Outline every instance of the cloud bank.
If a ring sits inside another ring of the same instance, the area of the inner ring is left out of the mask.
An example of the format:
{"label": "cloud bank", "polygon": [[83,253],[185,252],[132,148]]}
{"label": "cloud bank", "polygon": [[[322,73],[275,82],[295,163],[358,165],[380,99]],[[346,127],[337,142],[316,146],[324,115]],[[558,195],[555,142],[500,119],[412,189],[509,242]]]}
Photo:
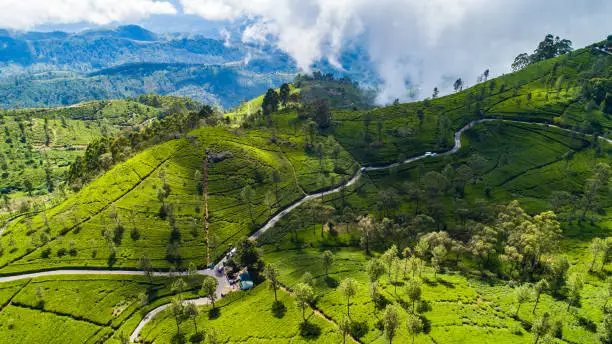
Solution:
{"label": "cloud bank", "polygon": [[515,55],[533,48],[549,32],[571,39],[577,47],[602,39],[612,30],[612,21],[608,18],[612,10],[612,2],[603,0],[555,0],[514,0],[510,1],[464,0],[208,0],[180,0],[186,14],[195,14],[212,21],[246,19],[251,23],[242,34],[243,41],[272,43],[293,57],[302,70],[308,71],[312,63],[325,58],[335,65],[344,46],[357,39],[362,40],[379,76],[383,82],[379,99],[382,104],[396,98],[409,98],[409,87],[419,87],[421,98],[429,95],[434,85],[448,91],[455,78],[460,77],[469,85],[473,85],[478,75],[489,67],[493,76],[507,72]]}
{"label": "cloud bank", "polygon": [[122,22],[139,20],[153,15],[164,14],[176,14],[177,10],[170,2],[149,0],[20,0],[0,0],[0,25],[4,28],[20,30],[31,29],[38,25],[49,24],[67,24],[83,22],[99,25],[103,25],[115,22]]}
{"label": "cloud bank", "polygon": [[[314,62],[325,60],[340,68],[340,54],[348,47],[358,46],[364,51],[381,83],[379,102],[385,103],[397,98],[408,99],[411,93],[409,88],[420,90],[419,98],[429,96],[433,87],[449,91],[454,80],[460,76],[467,85],[474,85],[478,75],[488,68],[493,76],[508,72],[514,57],[523,52],[530,52],[548,32],[574,41],[575,48],[603,39],[612,32],[612,1],[606,0],[342,0],[44,0],[0,0],[0,27],[24,30],[43,25],[86,23],[101,25],[112,23],[132,23],[151,17],[170,23],[191,20],[196,16],[221,25],[232,20],[238,28],[244,25],[241,36],[242,41],[271,44],[293,57],[300,69],[309,71]],[[221,31],[226,44],[230,44],[230,31]]]}

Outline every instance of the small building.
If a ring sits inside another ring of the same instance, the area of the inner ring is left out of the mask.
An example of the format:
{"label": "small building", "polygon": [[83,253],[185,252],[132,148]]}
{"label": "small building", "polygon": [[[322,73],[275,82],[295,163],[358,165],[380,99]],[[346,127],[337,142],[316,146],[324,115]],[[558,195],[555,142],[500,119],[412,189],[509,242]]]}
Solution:
{"label": "small building", "polygon": [[253,288],[254,286],[253,282],[249,273],[246,268],[239,274],[240,281],[239,283],[242,290],[248,290]]}

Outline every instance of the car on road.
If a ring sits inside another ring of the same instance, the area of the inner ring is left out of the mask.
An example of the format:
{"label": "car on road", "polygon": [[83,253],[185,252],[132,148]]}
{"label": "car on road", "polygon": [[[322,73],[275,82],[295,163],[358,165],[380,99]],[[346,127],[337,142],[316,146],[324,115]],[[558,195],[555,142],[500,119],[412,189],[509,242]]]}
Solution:
{"label": "car on road", "polygon": [[423,155],[426,157],[428,157],[432,156],[433,153],[431,152],[427,152]]}
{"label": "car on road", "polygon": [[365,173],[367,171],[366,167],[361,167],[360,171],[362,172],[360,173]]}

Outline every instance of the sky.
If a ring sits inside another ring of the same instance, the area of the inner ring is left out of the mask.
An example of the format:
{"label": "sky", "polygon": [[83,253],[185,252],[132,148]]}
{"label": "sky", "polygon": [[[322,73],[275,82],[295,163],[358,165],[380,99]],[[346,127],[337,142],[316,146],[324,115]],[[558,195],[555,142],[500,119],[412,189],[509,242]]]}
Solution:
{"label": "sky", "polygon": [[468,86],[473,85],[479,75],[488,68],[493,76],[509,72],[513,58],[521,52],[531,52],[548,32],[572,40],[576,49],[602,39],[612,32],[612,1],[604,0],[337,0],[48,0],[0,0],[0,23],[7,28],[21,30],[80,29],[90,27],[136,23],[155,31],[179,31],[233,34],[233,39],[246,42],[271,44],[292,56],[303,71],[310,71],[311,64],[324,58],[334,64],[345,47],[357,41],[365,48],[382,83],[379,101],[385,103],[397,98],[408,99],[409,87],[420,89],[419,98],[430,96],[433,86],[448,91],[456,78],[461,77]]}

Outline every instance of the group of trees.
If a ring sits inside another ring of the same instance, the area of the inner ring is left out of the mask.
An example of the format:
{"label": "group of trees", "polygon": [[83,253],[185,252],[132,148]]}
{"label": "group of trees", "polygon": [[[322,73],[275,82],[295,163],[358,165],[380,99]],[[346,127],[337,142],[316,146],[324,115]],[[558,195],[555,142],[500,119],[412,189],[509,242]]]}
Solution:
{"label": "group of trees", "polygon": [[[187,319],[192,319],[195,330],[195,334],[192,340],[201,341],[206,338],[208,342],[212,343],[217,341],[217,335],[213,328],[204,332],[200,332],[197,325],[197,318],[201,312],[198,307],[194,302],[186,301],[182,295],[189,286],[190,283],[186,282],[183,278],[179,277],[173,282],[172,289],[175,295],[170,306],[170,310],[176,324],[178,337],[182,339],[181,330],[181,323]],[[200,288],[200,292],[209,299],[212,306],[211,313],[213,314],[217,311],[214,303],[216,296],[217,281],[213,278],[207,277],[204,280]]]}
{"label": "group of trees", "polygon": [[512,70],[517,71],[522,69],[531,64],[546,60],[572,51],[572,42],[566,39],[562,39],[556,35],[556,37],[549,33],[538,45],[533,54],[522,53],[516,57],[512,65]]}
{"label": "group of trees", "polygon": [[103,137],[93,140],[88,146],[83,156],[77,157],[70,167],[67,180],[68,184],[83,184],[101,172],[106,170],[115,164],[124,160],[132,154],[154,144],[162,142],[197,127],[200,123],[200,119],[211,118],[210,107],[205,107],[198,111],[187,111],[185,107],[159,120],[155,120],[149,125],[143,129],[139,128],[121,132],[117,137]]}

